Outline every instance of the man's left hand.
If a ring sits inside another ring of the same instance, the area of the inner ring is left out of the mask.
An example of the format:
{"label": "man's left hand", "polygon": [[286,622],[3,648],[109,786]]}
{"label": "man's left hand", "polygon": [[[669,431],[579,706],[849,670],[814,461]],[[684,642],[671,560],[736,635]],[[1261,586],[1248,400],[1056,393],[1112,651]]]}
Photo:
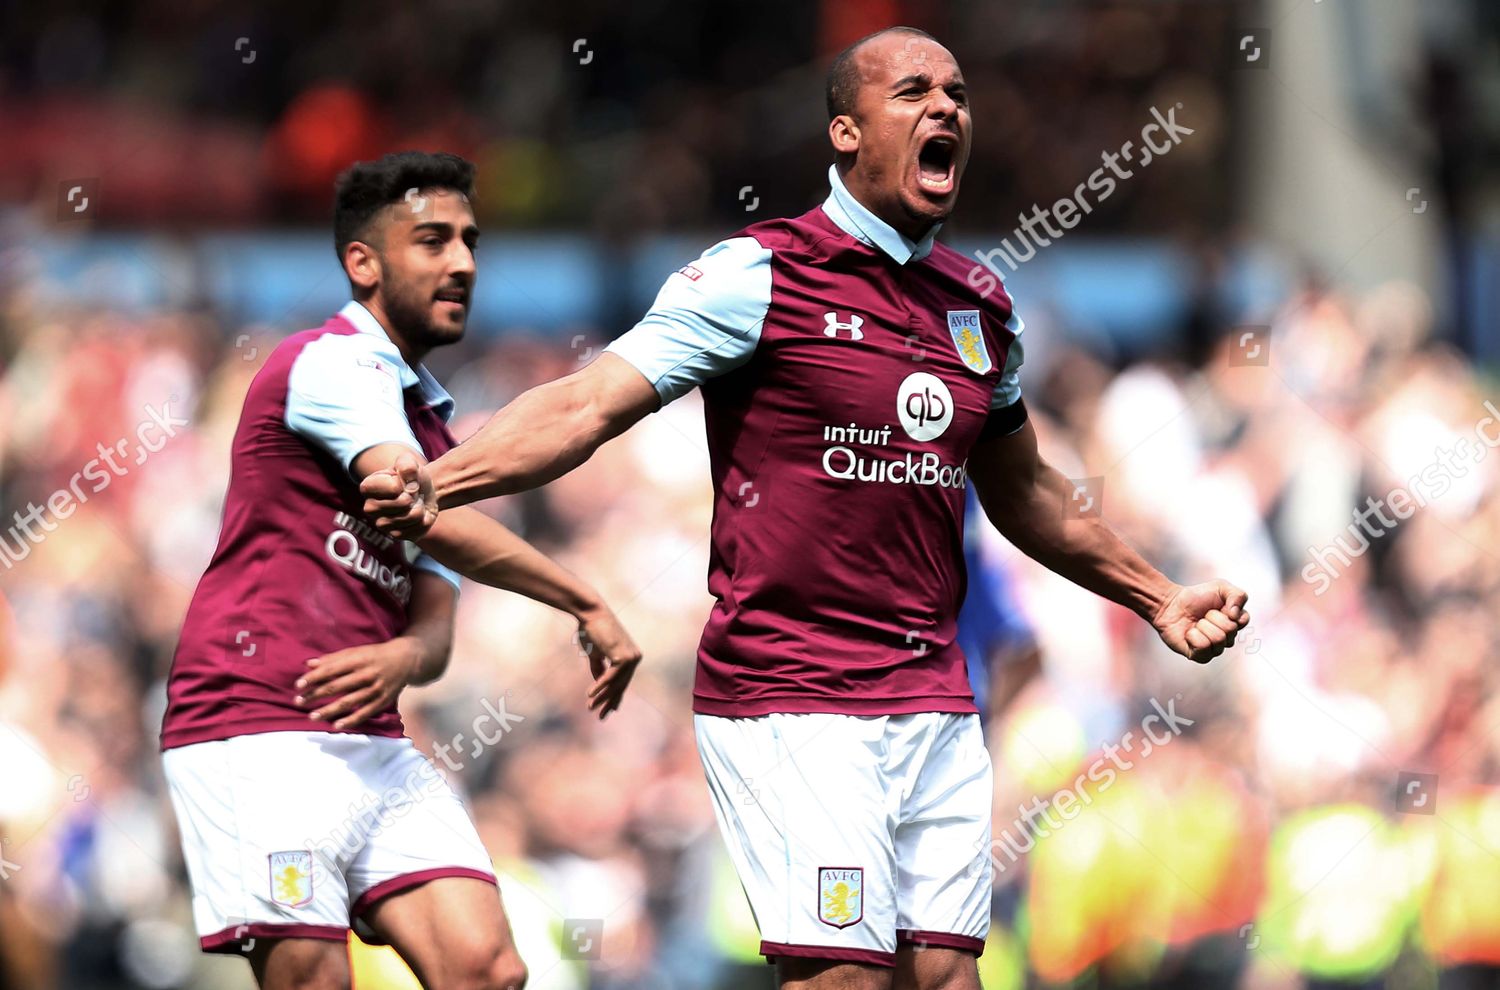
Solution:
{"label": "man's left hand", "polygon": [[1151,621],[1163,642],[1176,652],[1198,663],[1208,663],[1234,644],[1237,632],[1249,623],[1249,615],[1245,608],[1249,596],[1245,591],[1223,580],[1216,580],[1195,585],[1179,586],[1165,601]]}

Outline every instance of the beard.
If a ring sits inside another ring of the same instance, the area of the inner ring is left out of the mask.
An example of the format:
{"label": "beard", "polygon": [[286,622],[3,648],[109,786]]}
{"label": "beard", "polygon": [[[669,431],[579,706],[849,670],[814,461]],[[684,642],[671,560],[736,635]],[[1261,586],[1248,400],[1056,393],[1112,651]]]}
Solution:
{"label": "beard", "polygon": [[433,311],[434,301],[431,297],[424,297],[414,292],[390,292],[383,301],[384,310],[394,329],[409,345],[425,350],[456,342],[462,338],[466,326],[467,309],[462,319],[455,323],[446,320],[438,321],[434,319]]}

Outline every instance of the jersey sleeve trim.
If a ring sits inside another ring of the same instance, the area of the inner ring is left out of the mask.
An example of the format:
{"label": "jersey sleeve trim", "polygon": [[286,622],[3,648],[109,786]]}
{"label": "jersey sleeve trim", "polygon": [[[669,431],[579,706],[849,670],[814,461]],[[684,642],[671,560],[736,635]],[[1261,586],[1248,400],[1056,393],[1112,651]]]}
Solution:
{"label": "jersey sleeve trim", "polygon": [[412,565],[415,570],[424,571],[435,575],[447,581],[457,593],[460,589],[461,579],[458,573],[442,564],[424,552],[418,555]]}
{"label": "jersey sleeve trim", "polygon": [[1018,397],[1012,405],[992,410],[986,419],[979,438],[980,442],[999,437],[1012,435],[1022,428],[1029,416],[1023,400]]}
{"label": "jersey sleeve trim", "polygon": [[406,419],[399,369],[375,347],[369,334],[326,334],[306,344],[294,360],[289,375],[284,421],[287,428],[336,460],[349,471],[355,458],[366,449],[385,443],[400,443],[421,454],[421,448]]}
{"label": "jersey sleeve trim", "polygon": [[1013,336],[1007,350],[1006,361],[991,401],[991,410],[998,410],[1018,404],[1021,398],[1021,388],[1019,378],[1019,370],[1024,360],[1024,349],[1022,337],[1025,327],[1024,323],[1015,310],[1013,297],[1011,298],[1012,311],[1005,325],[1005,330]]}

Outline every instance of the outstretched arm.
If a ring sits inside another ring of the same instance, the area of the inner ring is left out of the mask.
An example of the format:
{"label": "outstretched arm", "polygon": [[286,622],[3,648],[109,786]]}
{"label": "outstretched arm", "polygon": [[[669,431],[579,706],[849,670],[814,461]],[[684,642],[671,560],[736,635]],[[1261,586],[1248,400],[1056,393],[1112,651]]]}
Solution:
{"label": "outstretched arm", "polygon": [[[528,390],[496,414],[479,432],[434,462],[429,470],[436,498],[442,509],[546,484],[582,464],[598,447],[647,415],[698,386],[745,364],[756,350],[771,299],[772,250],[743,235],[715,244],[694,262],[669,276],[649,311],[637,325],[611,343],[599,359],[573,374]],[[384,531],[413,540],[432,523],[417,503],[425,482],[422,471],[407,476],[377,475],[364,480],[364,511]]]}
{"label": "outstretched arm", "polygon": [[496,413],[478,432],[425,467],[409,466],[366,474],[360,489],[365,496],[364,511],[382,531],[406,539],[419,539],[436,518],[438,504],[444,509],[544,485],[581,465],[601,446],[659,407],[659,393],[639,371],[617,355],[606,353],[580,371],[529,389]]}
{"label": "outstretched arm", "polygon": [[[618,708],[642,655],[612,611],[589,584],[566,570],[496,521],[473,509],[456,509],[428,520],[431,529],[419,544],[433,560],[480,583],[515,592],[573,615],[579,622],[579,645],[588,659],[595,682],[589,693],[589,707],[603,718]],[[309,662],[309,673],[298,683],[298,704],[310,706],[327,697],[350,689],[357,672],[359,683],[375,681],[384,686],[385,705],[392,703],[405,685],[435,679],[443,669],[411,664],[408,655],[396,651],[402,645],[393,639],[393,648],[361,647]],[[421,455],[403,444],[387,443],[371,447],[355,456],[350,467],[358,478],[386,471],[388,476],[415,479],[420,471],[425,481],[425,464]],[[430,492],[418,494],[416,512],[431,507]],[[319,716],[337,715],[351,708],[341,702]],[[419,602],[413,597],[411,619],[417,623]],[[452,587],[442,578],[434,578],[452,597]],[[442,665],[446,666],[447,646],[443,647]],[[417,578],[433,577],[418,571]]]}
{"label": "outstretched arm", "polygon": [[1237,631],[1249,622],[1246,592],[1222,580],[1184,587],[1169,580],[1120,539],[1100,516],[1084,517],[1070,510],[1076,496],[1073,484],[1040,457],[1033,425],[1028,420],[1014,433],[981,441],[970,454],[969,473],[988,518],[1019,550],[1071,581],[1132,610],[1152,624],[1168,647],[1196,662],[1207,663],[1233,644]]}
{"label": "outstretched arm", "polygon": [[542,486],[581,465],[601,446],[659,407],[658,392],[639,371],[617,355],[606,353],[576,373],[529,389],[495,414],[477,433],[429,465],[438,502],[444,508]]}

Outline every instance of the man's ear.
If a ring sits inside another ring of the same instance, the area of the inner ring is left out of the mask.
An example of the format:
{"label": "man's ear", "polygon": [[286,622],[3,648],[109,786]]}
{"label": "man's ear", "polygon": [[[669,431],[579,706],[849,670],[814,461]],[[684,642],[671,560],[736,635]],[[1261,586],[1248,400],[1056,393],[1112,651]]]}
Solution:
{"label": "man's ear", "polygon": [[859,128],[853,117],[847,114],[842,114],[835,117],[829,124],[829,136],[835,150],[838,154],[854,155],[858,151],[860,140],[860,133]]}
{"label": "man's ear", "polygon": [[359,289],[366,292],[373,291],[378,284],[382,275],[382,269],[379,256],[372,246],[362,241],[352,241],[345,246],[343,261],[346,274],[351,283]]}

